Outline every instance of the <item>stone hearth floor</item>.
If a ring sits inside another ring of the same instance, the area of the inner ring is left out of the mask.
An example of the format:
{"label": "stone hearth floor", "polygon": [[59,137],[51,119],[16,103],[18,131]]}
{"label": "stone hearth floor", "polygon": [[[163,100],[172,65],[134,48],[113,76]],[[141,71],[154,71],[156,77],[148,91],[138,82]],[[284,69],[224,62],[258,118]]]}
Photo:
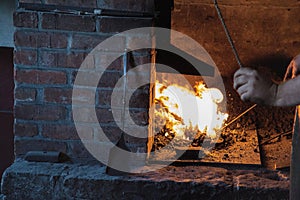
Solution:
{"label": "stone hearth floor", "polygon": [[80,200],[101,199],[127,199],[131,200],[154,199],[206,199],[282,199],[288,199],[289,187],[289,181],[288,172],[284,171],[271,171],[264,169],[230,169],[222,167],[204,166],[169,166],[156,171],[143,174],[130,175],[126,176],[110,176],[105,173],[105,167],[98,165],[60,164],[46,163],[38,163],[22,161],[17,161],[10,167],[6,171],[3,177],[2,184],[2,192],[7,200],[16,199],[75,199]]}

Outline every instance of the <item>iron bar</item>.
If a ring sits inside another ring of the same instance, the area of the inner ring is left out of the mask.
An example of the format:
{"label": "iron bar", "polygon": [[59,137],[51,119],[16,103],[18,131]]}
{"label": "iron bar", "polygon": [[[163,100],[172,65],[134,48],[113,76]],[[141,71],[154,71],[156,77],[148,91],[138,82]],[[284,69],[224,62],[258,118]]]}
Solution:
{"label": "iron bar", "polygon": [[[219,18],[223,27],[224,30],[226,34],[227,39],[230,44],[232,50],[236,60],[240,68],[243,68],[243,66],[238,53],[236,49],[235,45],[228,29],[221,11],[218,5],[218,4],[217,0],[214,0],[214,4]],[[257,104],[254,104],[253,106],[248,109],[244,112],[229,123],[221,129],[223,129],[225,128],[234,122],[248,112],[257,106]]]}
{"label": "iron bar", "polygon": [[236,117],[227,124],[221,128],[221,130],[225,129],[227,127],[243,116],[247,113],[253,109],[258,105],[256,104],[252,106]]}
{"label": "iron bar", "polygon": [[214,0],[214,4],[219,18],[226,34],[226,35],[231,47],[237,62],[240,68],[244,67],[243,66],[242,64],[239,56],[234,43],[229,31],[226,24],[224,20],[224,18],[218,5],[218,4],[217,0]]}

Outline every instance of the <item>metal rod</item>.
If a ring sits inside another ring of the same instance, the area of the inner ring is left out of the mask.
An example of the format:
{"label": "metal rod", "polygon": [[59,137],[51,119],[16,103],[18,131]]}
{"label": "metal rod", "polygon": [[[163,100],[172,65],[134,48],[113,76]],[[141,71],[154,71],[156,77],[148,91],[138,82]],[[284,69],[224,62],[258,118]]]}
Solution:
{"label": "metal rod", "polygon": [[293,133],[293,131],[289,131],[289,132],[282,133],[270,138],[271,139],[268,139],[260,143],[262,144],[259,145],[263,145],[268,143],[274,139],[278,138],[279,137],[288,135]]}
{"label": "metal rod", "polygon": [[122,106],[123,106],[122,111],[122,120],[121,118],[122,124],[122,130],[124,130],[125,126],[125,121],[126,105],[126,98],[127,82],[127,72],[128,56],[128,50],[126,49],[124,50],[123,59],[123,77],[124,75],[123,89]]}
{"label": "metal rod", "polygon": [[218,4],[217,0],[214,0],[214,4],[219,18],[226,34],[227,38],[227,39],[229,42],[235,57],[238,64],[241,69],[243,66],[241,62],[240,58],[237,51],[231,36],[225,22],[223,16],[219,7]]}
{"label": "metal rod", "polygon": [[5,114],[13,114],[14,112],[13,111],[5,110],[0,110],[0,113]]}
{"label": "metal rod", "polygon": [[58,13],[66,14],[87,15],[109,16],[115,16],[115,17],[119,16],[124,17],[145,18],[152,18],[156,15],[155,14],[151,12],[141,11],[142,12],[129,11],[122,9],[117,10],[100,8],[83,7],[73,6],[64,6],[52,5],[36,3],[19,3],[17,9],[23,9],[31,11],[53,12]]}
{"label": "metal rod", "polygon": [[256,104],[252,106],[236,117],[231,121],[227,124],[221,128],[221,130],[225,129],[227,127],[243,116],[247,113],[253,109],[258,105]]}
{"label": "metal rod", "polygon": [[[218,5],[218,4],[217,0],[214,0],[214,5],[216,9],[217,13],[222,25],[224,30],[226,34],[227,39],[229,42],[234,55],[237,62],[240,68],[243,68],[243,66],[238,53],[236,49],[235,45],[228,29],[221,11]],[[257,104],[254,104],[254,105],[241,114],[242,115],[237,116],[237,117],[222,128],[223,129],[227,127],[238,119],[251,110],[257,106]]]}

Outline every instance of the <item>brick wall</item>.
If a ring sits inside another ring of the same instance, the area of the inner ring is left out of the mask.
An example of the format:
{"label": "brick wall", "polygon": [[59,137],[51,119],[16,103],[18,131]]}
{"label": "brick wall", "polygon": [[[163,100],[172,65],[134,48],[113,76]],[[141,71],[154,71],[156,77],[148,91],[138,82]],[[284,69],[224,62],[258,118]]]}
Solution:
{"label": "brick wall", "polygon": [[141,11],[148,12],[153,10],[153,1],[151,0],[140,1],[138,0],[112,0],[108,1],[104,0],[86,0],[88,1],[82,0],[74,0],[76,1],[70,0],[20,0],[17,2],[22,3],[31,3],[45,5],[51,5],[68,6],[72,6],[86,8],[86,7],[93,8],[100,8],[113,9],[122,10]]}
{"label": "brick wall", "polygon": [[[65,152],[74,159],[90,157],[80,141],[72,119],[72,87],[78,69],[85,58],[98,44],[116,33],[132,28],[152,25],[152,17],[130,17],[93,14],[95,9],[103,8],[121,10],[137,15],[133,12],[152,13],[154,7],[152,1],[123,0],[119,1],[113,0],[109,1],[97,0],[84,1],[80,0],[73,1],[39,0],[21,0],[17,3],[21,6],[14,14],[15,36],[15,54],[14,58],[16,87],[15,92],[15,136],[16,156],[20,157],[32,150],[52,150]],[[297,26],[299,3],[294,0],[290,0],[283,3],[279,1],[270,1],[262,3],[255,1],[220,1],[220,6],[243,62],[247,65],[266,65],[278,60],[274,65],[275,70],[285,71],[279,64],[286,63],[293,55],[297,54],[299,45],[299,30]],[[210,0],[194,1],[175,1],[172,22],[172,28],[190,36],[204,46],[212,56],[223,76],[230,79],[237,66],[227,41],[222,27]],[[97,90],[95,99],[91,99],[92,89],[82,90],[82,102],[95,102],[99,121],[106,131],[111,141],[115,143],[120,139],[121,133],[114,122],[110,109],[111,96],[114,85],[122,77],[123,63],[122,58],[114,61],[100,81],[100,86]],[[137,124],[147,124],[150,88],[147,86],[137,91],[131,99],[131,116]],[[133,46],[139,36],[133,35],[129,38],[120,36],[116,45],[100,55],[95,61],[100,65],[106,59]],[[232,117],[248,105],[237,101],[238,97],[233,92],[227,99],[233,99],[229,104],[229,109],[234,110]],[[140,52],[134,55],[135,65],[150,62],[149,52]],[[97,130],[87,127],[83,127],[86,131],[85,140],[91,140],[97,138]],[[126,136],[125,140],[131,144],[138,144],[129,146],[134,152],[139,144],[134,138]],[[229,80],[227,87],[231,94],[232,84]],[[145,76],[135,76],[129,80],[139,77],[145,78]],[[132,131],[130,125],[127,130]],[[86,116],[82,115],[83,121]],[[71,11],[68,6],[72,7]]]}
{"label": "brick wall", "polygon": [[[14,24],[16,28],[14,36],[15,42],[14,62],[15,66],[15,153],[17,157],[21,157],[29,151],[60,151],[66,153],[75,161],[91,159],[90,155],[81,142],[73,122],[72,113],[72,88],[76,74],[81,64],[89,53],[101,42],[115,34],[128,29],[147,26],[152,26],[152,17],[142,17],[102,16],[91,13],[81,14],[69,12],[61,12],[50,10],[54,8],[67,10],[64,6],[75,6],[78,11],[85,8],[97,8],[122,9],[139,12],[149,12],[153,10],[150,1],[125,0],[121,1],[85,1],[79,0],[67,1],[45,0],[19,0],[20,6],[14,14]],[[105,127],[106,133],[113,142],[117,142],[121,133],[114,122],[110,109],[110,97],[114,86],[122,75],[123,65],[122,57],[111,64],[99,84],[95,99],[97,113],[101,126]],[[130,37],[120,37],[118,44],[99,56],[97,61],[101,66],[101,61],[113,55],[117,52],[122,52],[135,42],[136,35]],[[147,115],[149,104],[140,104],[133,101],[134,115],[138,123],[147,123]],[[142,53],[138,53],[134,59],[136,64],[150,62],[150,51]],[[91,98],[93,90],[83,88],[81,102],[94,102]],[[87,126],[85,130],[86,135],[82,136],[87,140],[94,140],[97,136],[97,131]],[[143,98],[148,101],[149,95],[142,95],[150,90],[140,89],[135,98]]]}

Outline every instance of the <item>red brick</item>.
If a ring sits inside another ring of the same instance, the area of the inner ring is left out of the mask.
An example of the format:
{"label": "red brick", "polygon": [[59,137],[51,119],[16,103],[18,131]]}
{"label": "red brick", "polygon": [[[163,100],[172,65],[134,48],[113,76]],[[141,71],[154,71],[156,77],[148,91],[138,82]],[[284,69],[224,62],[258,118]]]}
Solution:
{"label": "red brick", "polygon": [[111,33],[122,32],[131,29],[144,27],[148,27],[153,25],[152,19],[146,18],[133,18],[115,17],[100,17],[99,21],[100,21],[98,30],[103,33]]}
{"label": "red brick", "polygon": [[98,93],[98,105],[105,106],[110,106],[111,104],[111,97],[113,90],[99,90]]}
{"label": "red brick", "polygon": [[[147,142],[147,141],[149,137],[148,126],[142,126],[132,125],[134,126],[129,125],[124,127],[124,134],[125,132],[128,136],[129,137],[135,137],[136,140],[140,142],[143,141],[143,142]],[[125,139],[127,138],[126,136]],[[135,143],[137,142],[132,142]]]}
{"label": "red brick", "polygon": [[[61,54],[56,52],[50,51],[44,51],[42,50],[40,54],[40,64],[41,66],[50,68],[51,67],[57,67],[58,65],[58,55]],[[66,56],[66,53],[62,53],[62,54]]]}
{"label": "red brick", "polygon": [[[128,49],[138,49],[142,47],[145,48],[147,47],[150,48],[152,47],[152,37],[150,32],[149,35],[131,36],[128,39]],[[149,55],[150,55],[151,50],[143,50],[143,51]],[[147,60],[149,64],[150,57],[148,55],[148,59]],[[141,54],[142,50],[141,50],[139,50]]]}
{"label": "red brick", "polygon": [[94,140],[94,127],[89,125],[81,125],[77,124],[76,126],[77,134],[80,138],[80,139],[85,141],[90,140]]}
{"label": "red brick", "polygon": [[[89,54],[84,54],[85,56],[84,61],[80,60],[77,64],[79,65],[80,63],[80,67],[83,69],[95,70],[95,61],[93,56]],[[80,58],[79,56],[78,58]],[[70,63],[71,65],[71,62]]]}
{"label": "red brick", "polygon": [[153,12],[154,6],[154,1],[150,1],[146,0],[147,1],[133,0],[110,0],[108,1],[99,1],[98,3],[98,7],[102,7],[113,9],[123,10],[134,11],[151,12],[149,13]]}
{"label": "red brick", "polygon": [[118,107],[122,107],[123,103],[123,91],[119,90],[115,90],[114,93],[114,97],[112,97],[113,90],[105,90],[100,89],[98,92],[98,100],[97,105],[100,106],[105,106]]}
{"label": "red brick", "polygon": [[75,68],[79,68],[86,57],[87,54],[85,53],[72,53],[70,54],[65,55],[61,54],[58,54],[58,66],[62,67]]}
{"label": "red brick", "polygon": [[114,112],[116,119],[114,117],[111,109],[101,108],[97,108],[96,111],[97,116],[99,124],[100,123],[105,123],[105,124],[109,123],[113,123],[117,121],[120,121],[121,119],[121,110],[119,110],[115,109]]}
{"label": "red brick", "polygon": [[25,101],[31,102],[36,100],[36,97],[37,93],[36,89],[32,88],[23,88],[17,87],[15,91],[15,98],[16,100]]}
{"label": "red brick", "polygon": [[72,84],[74,83],[75,85],[75,78],[76,80],[76,84],[80,86],[91,86],[95,87],[99,80],[98,78],[99,75],[95,73],[95,72],[91,70],[92,71],[80,71],[80,73],[81,73],[79,77],[77,77],[77,73],[79,72],[73,72],[72,76]]}
{"label": "red brick", "polygon": [[38,16],[36,12],[28,12],[18,11],[14,13],[14,26],[19,27],[33,28],[37,28],[38,26]]}
{"label": "red brick", "polygon": [[126,116],[126,120],[127,119],[130,117],[133,121],[136,124],[140,126],[143,126],[148,125],[149,117],[148,110],[140,109],[142,110],[137,110],[133,109],[135,110],[130,110],[129,112],[130,116]]}
{"label": "red brick", "polygon": [[72,102],[72,89],[68,88],[45,88],[44,95],[44,101],[47,102],[54,103],[67,104],[71,104]]}
{"label": "red brick", "polygon": [[[132,152],[137,152],[137,148],[146,148],[145,147],[148,141],[148,138],[142,138],[134,137],[128,134],[125,134],[124,137],[125,142],[129,148]],[[145,149],[143,149],[144,151],[145,152],[146,152]],[[136,131],[135,129],[134,131]]]}
{"label": "red brick", "polygon": [[24,139],[20,138],[15,140],[15,152],[16,156],[18,156],[25,155],[27,152],[32,151],[57,151],[65,153],[67,152],[67,146],[65,142],[48,140],[40,139]]}
{"label": "red brick", "polygon": [[66,108],[62,106],[39,105],[25,105],[19,104],[15,106],[15,118],[17,119],[30,120],[41,120],[50,121],[65,120],[67,115]]}
{"label": "red brick", "polygon": [[30,70],[16,70],[15,75],[15,80],[20,83],[37,84],[66,84],[67,82],[66,72],[50,71]]}
{"label": "red brick", "polygon": [[29,31],[16,31],[14,35],[15,43],[16,46],[21,47],[49,47],[50,45],[48,44],[49,40],[49,35],[46,33],[35,32]]}
{"label": "red brick", "polygon": [[[118,56],[111,53],[100,52],[93,55],[95,61],[94,62],[96,63],[94,63],[97,68],[103,68],[101,69],[108,68],[106,69],[111,70],[122,71],[123,67],[123,56],[116,58]],[[108,64],[107,62],[108,58],[109,60],[114,59],[116,59],[108,66],[104,66]]]}
{"label": "red brick", "polygon": [[118,72],[104,72],[101,78],[100,79],[98,86],[98,87],[103,88],[114,88],[116,84],[121,77],[120,73]]}
{"label": "red brick", "polygon": [[63,0],[65,1],[57,0],[45,0],[45,3],[48,4],[58,5],[69,6],[87,7],[92,8],[96,8],[97,6],[97,1],[95,0],[88,0],[90,1],[82,0]]}
{"label": "red brick", "polygon": [[41,3],[41,0],[19,0],[19,2],[24,3]]}
{"label": "red brick", "polygon": [[[98,87],[103,88],[114,88],[115,86],[115,85],[121,76],[119,72],[104,72],[99,81],[99,76],[95,71],[91,70],[92,71],[85,71],[87,72],[81,71],[81,74],[79,78],[77,78],[77,85],[86,86],[95,86],[95,83],[98,83]],[[77,75],[77,72],[74,72],[73,77],[73,82],[74,82]]]}
{"label": "red brick", "polygon": [[50,36],[50,47],[53,48],[67,48],[68,44],[68,37],[70,37],[66,34],[62,33],[51,33]]}
{"label": "red brick", "polygon": [[36,51],[28,50],[17,50],[19,51],[15,51],[14,56],[14,62],[15,64],[26,65],[36,65],[37,63],[37,53]]}
{"label": "red brick", "polygon": [[[85,162],[86,164],[86,160],[91,161],[91,160],[95,160],[86,148],[81,141],[70,141],[69,143],[68,141],[68,146],[69,152],[68,150],[68,155],[74,159],[72,160],[78,161],[79,158],[79,162]],[[84,161],[80,160],[83,159],[84,159]]]}
{"label": "red brick", "polygon": [[82,16],[67,14],[54,14],[44,13],[42,16],[42,28],[44,29],[65,30],[72,31],[93,32],[95,31],[95,18],[91,16]]}
{"label": "red brick", "polygon": [[[86,57],[87,54],[85,53],[75,53],[73,52],[69,54],[65,53],[60,53],[52,51],[42,51],[41,54],[41,65],[44,67],[53,67],[72,68],[79,68]],[[93,65],[92,62],[91,65]]]}
{"label": "red brick", "polygon": [[14,36],[15,40],[15,45],[19,47],[29,47],[38,48],[42,47],[53,48],[67,48],[68,42],[68,35],[63,33],[56,33],[44,32],[28,31],[20,30],[15,32]]}
{"label": "red brick", "polygon": [[76,89],[72,91],[74,97],[72,97],[72,103],[75,104],[86,104],[91,105],[95,104],[95,91],[94,91],[90,89]]}
{"label": "red brick", "polygon": [[[72,157],[75,162],[85,163],[97,163],[97,165],[101,164],[103,163],[99,163],[100,160],[104,162],[104,163],[108,163],[109,155],[111,148],[113,147],[111,143],[101,142],[85,142],[85,145],[82,142],[78,141],[72,141],[68,142],[68,150],[69,148],[68,154]],[[92,150],[93,156],[88,150],[89,149]],[[98,160],[94,159],[96,158],[100,159]],[[86,146],[89,148],[87,149],[85,146]]]}
{"label": "red brick", "polygon": [[144,89],[139,89],[134,92],[130,98],[129,103],[129,107],[132,108],[149,108],[149,87],[145,86]]}
{"label": "red brick", "polygon": [[95,112],[94,109],[95,108],[89,107],[80,106],[78,107],[73,107],[72,110],[72,114],[73,118],[76,117],[76,122],[80,122],[93,123],[98,123],[98,119],[94,117],[91,113]]}
{"label": "red brick", "polygon": [[138,56],[135,57],[135,62],[137,66],[140,65],[146,64],[150,64],[151,63],[152,55],[151,57],[151,52],[147,50],[144,55]]}
{"label": "red brick", "polygon": [[[99,141],[100,142],[104,142],[108,140],[106,139],[108,138],[111,142],[115,144],[119,141],[123,132],[118,127],[114,126],[101,126],[102,132],[98,131],[97,132],[95,135],[95,140]],[[105,136],[102,134],[106,134],[105,135],[107,138],[103,138]]]}
{"label": "red brick", "polygon": [[[73,102],[72,101],[76,104],[86,104],[90,105],[90,104],[94,103],[94,91],[89,89],[77,89],[73,91],[72,88],[45,88],[44,93],[44,102],[53,103],[66,104],[70,104]],[[72,99],[72,93],[74,93],[74,99]]]}
{"label": "red brick", "polygon": [[[126,100],[127,101],[129,101],[129,108],[149,108],[149,88],[148,86],[144,86],[143,89],[139,89],[134,92],[133,93],[130,97],[128,96]],[[103,106],[118,106],[122,105],[123,92],[121,91],[116,91],[114,92],[116,96],[118,97],[113,99],[112,96],[113,90],[99,90],[98,93],[98,105]]]}
{"label": "red brick", "polygon": [[136,87],[140,86],[141,83],[149,83],[150,81],[151,76],[150,71],[150,66],[149,69],[145,68],[143,68],[140,70],[133,70],[128,73],[127,74],[127,85],[128,89],[136,89]]}
{"label": "red brick", "polygon": [[38,135],[38,129],[37,125],[33,124],[17,123],[14,126],[14,132],[15,136],[24,137],[32,137]]}
{"label": "red brick", "polygon": [[69,125],[59,125],[53,124],[55,125],[49,124],[47,124],[42,127],[42,135],[46,138],[56,139],[67,140],[77,140],[79,139],[75,126]]}
{"label": "red brick", "polygon": [[74,49],[90,50],[93,49],[99,44],[103,41],[108,38],[107,36],[91,35],[83,35],[78,34],[74,35],[72,40],[72,44],[71,48]]}
{"label": "red brick", "polygon": [[[102,42],[109,37],[105,36],[93,35],[82,35],[78,34],[74,36],[72,42],[72,49],[91,50],[93,49]],[[97,49],[97,50],[101,51],[124,52],[126,45],[126,38],[122,36],[115,36],[111,41],[110,39],[110,43],[105,43],[105,46],[100,46],[104,48],[102,49],[101,50],[99,46]]]}

